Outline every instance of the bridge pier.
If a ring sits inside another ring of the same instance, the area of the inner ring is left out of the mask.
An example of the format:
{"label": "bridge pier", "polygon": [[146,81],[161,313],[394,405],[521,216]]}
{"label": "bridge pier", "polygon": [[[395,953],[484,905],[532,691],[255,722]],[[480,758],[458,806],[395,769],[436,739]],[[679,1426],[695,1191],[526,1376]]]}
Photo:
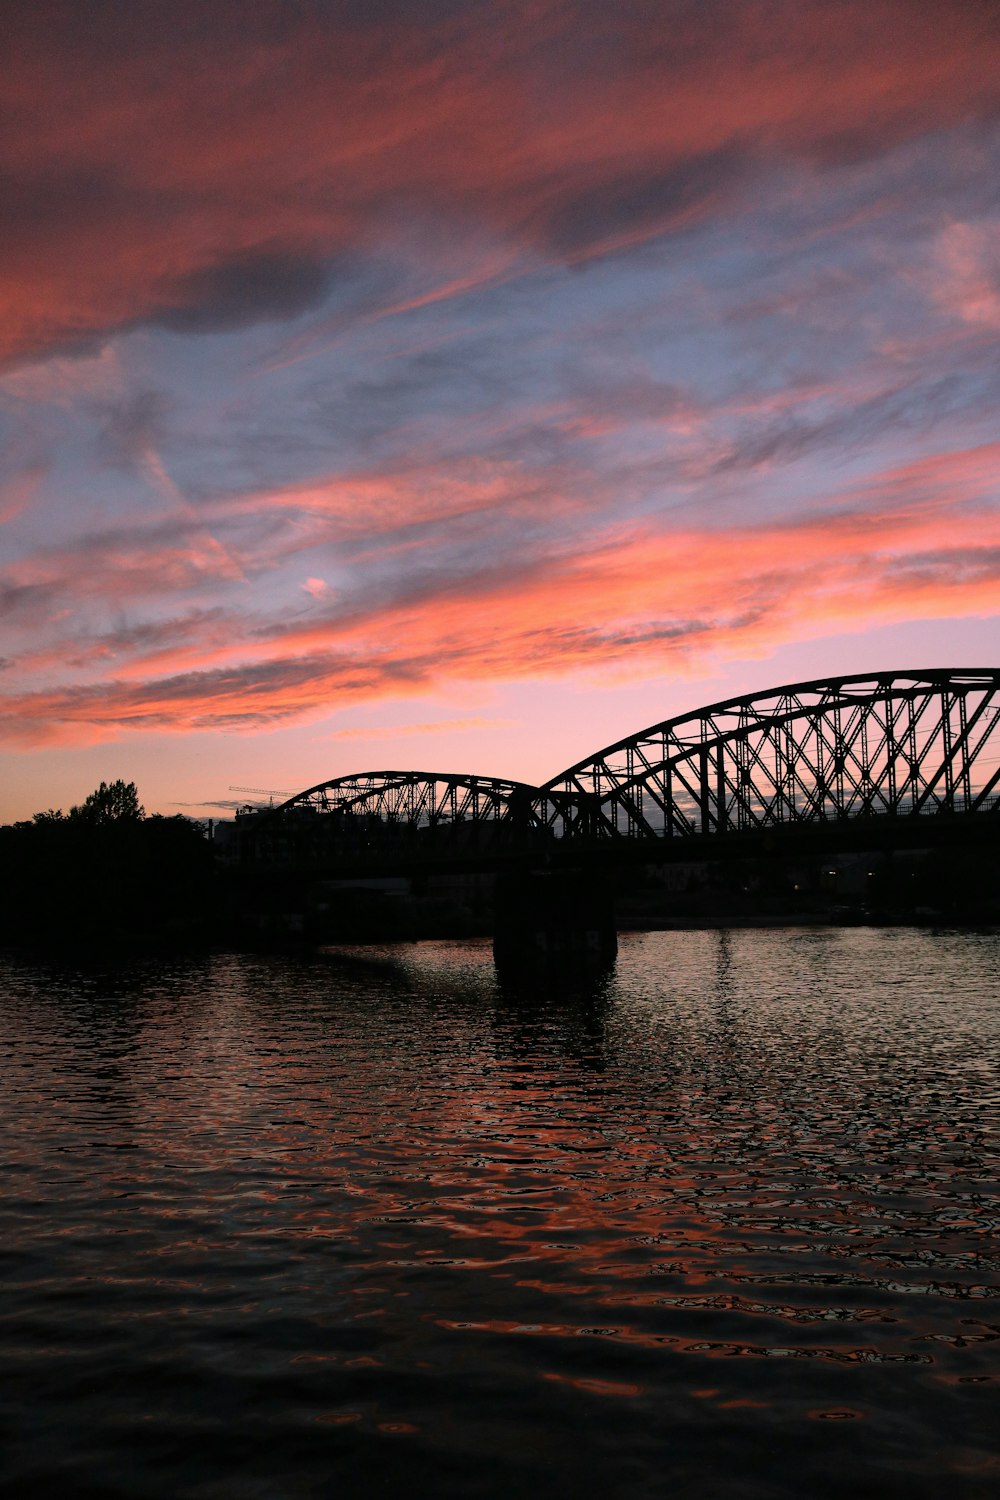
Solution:
{"label": "bridge pier", "polygon": [[546,869],[503,873],[496,878],[493,949],[498,970],[530,972],[594,972],[611,967],[617,954],[617,933],[612,889],[608,881],[588,872],[569,869]]}

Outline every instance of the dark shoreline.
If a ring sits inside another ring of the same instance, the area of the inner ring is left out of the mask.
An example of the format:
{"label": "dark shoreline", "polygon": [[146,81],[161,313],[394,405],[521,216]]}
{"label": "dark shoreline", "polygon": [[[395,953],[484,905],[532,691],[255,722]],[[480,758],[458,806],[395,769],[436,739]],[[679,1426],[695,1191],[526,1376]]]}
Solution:
{"label": "dark shoreline", "polygon": [[[13,961],[40,961],[78,959],[86,961],[149,961],[159,957],[200,959],[228,953],[313,954],[332,948],[376,949],[388,946],[406,948],[420,943],[477,941],[488,942],[493,935],[490,930],[457,931],[446,926],[413,933],[316,934],[243,932],[173,935],[149,933],[130,936],[98,937],[69,932],[56,939],[0,937],[0,956]],[[917,916],[912,913],[862,912],[840,915],[788,911],[755,915],[746,913],[619,921],[617,931],[622,938],[657,932],[852,929],[898,929],[981,932],[1000,931],[1000,919],[943,913]]]}

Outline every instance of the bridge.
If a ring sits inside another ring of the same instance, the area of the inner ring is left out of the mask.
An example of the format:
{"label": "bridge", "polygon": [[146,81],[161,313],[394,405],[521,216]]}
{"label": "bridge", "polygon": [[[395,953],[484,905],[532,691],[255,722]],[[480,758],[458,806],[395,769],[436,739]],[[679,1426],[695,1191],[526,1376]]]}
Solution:
{"label": "bridge", "polygon": [[243,861],[351,875],[439,869],[498,870],[515,866],[715,859],[784,845],[818,850],[883,844],[913,847],[987,835],[1000,825],[1000,669],[937,669],[818,679],[727,700],[653,724],[612,744],[539,785],[487,776],[408,770],[369,771],[318,782],[267,812],[249,809],[237,819]]}

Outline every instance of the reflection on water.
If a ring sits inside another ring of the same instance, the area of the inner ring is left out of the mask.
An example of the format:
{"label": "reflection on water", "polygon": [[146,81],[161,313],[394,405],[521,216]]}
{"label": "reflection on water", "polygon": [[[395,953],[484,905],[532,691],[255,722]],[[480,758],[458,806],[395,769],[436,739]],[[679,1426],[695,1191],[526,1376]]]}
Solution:
{"label": "reflection on water", "polygon": [[6,967],[0,972],[3,1198],[0,1214],[6,1494],[186,1497],[371,1495],[515,1497],[534,1484],[550,1495],[765,1497],[998,1493],[994,1436],[1000,1328],[996,1200],[1000,938],[987,933],[808,931],[652,934],[624,939],[615,973],[586,994],[499,988],[486,944],[430,944],[296,960],[239,956],[106,972]]}

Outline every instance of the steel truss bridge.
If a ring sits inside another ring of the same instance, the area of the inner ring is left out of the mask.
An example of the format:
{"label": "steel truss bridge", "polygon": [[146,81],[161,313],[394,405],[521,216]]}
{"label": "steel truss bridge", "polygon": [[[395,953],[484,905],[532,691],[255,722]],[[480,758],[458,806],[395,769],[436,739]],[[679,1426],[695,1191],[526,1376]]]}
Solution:
{"label": "steel truss bridge", "polygon": [[941,669],[819,679],[728,700],[660,722],[620,740],[538,786],[486,776],[414,771],[372,771],[331,779],[306,789],[271,811],[249,811],[237,819],[241,857],[261,863],[378,871],[419,866],[489,869],[519,860],[703,859],[773,847],[776,839],[809,848],[866,847],[879,841],[920,846],[970,834],[993,837],[1000,826],[1000,669]]}

